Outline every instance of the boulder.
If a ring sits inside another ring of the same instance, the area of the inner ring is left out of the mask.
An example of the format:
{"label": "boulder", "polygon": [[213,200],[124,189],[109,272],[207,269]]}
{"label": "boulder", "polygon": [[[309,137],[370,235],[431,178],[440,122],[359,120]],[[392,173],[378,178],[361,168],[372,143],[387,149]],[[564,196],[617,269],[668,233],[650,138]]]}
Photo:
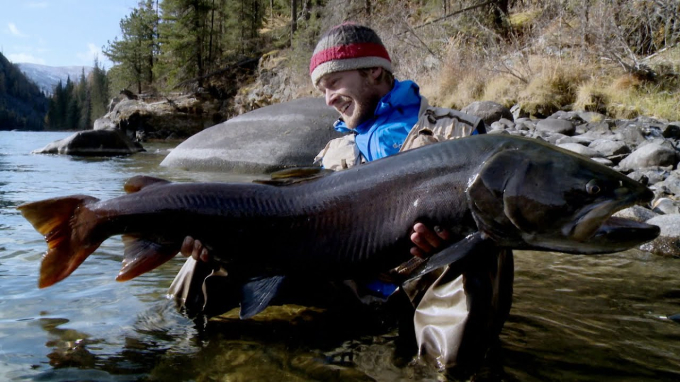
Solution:
{"label": "boulder", "polygon": [[266,173],[288,167],[311,166],[314,158],[325,146],[328,141],[342,135],[333,129],[332,124],[338,117],[337,111],[327,106],[322,98],[305,98],[268,106],[241,115],[220,124],[211,127],[191,137],[176,147],[162,162],[162,166],[181,168],[202,171],[226,171],[251,174]]}
{"label": "boulder", "polygon": [[656,140],[637,149],[619,163],[619,168],[623,171],[655,166],[675,166],[677,163],[677,157],[675,149],[671,142],[659,140]]}
{"label": "boulder", "polygon": [[512,122],[514,119],[513,114],[504,106],[495,102],[489,101],[476,101],[463,108],[461,111],[465,113],[473,115],[483,119],[487,126],[489,126],[493,123],[500,120],[502,117]]}
{"label": "boulder", "polygon": [[548,119],[544,119],[539,121],[536,126],[536,130],[551,133],[559,133],[564,135],[571,136],[575,134],[575,128],[574,124],[570,121],[565,119],[560,119],[550,118]]}
{"label": "boulder", "polygon": [[38,150],[34,150],[33,153],[42,154],[60,154],[78,156],[121,156],[128,155],[145,150],[140,145],[133,142],[119,131],[101,130],[89,130],[78,132],[66,138],[50,143],[43,148]]}
{"label": "boulder", "polygon": [[224,120],[220,110],[221,101],[212,98],[207,94],[183,94],[164,97],[140,97],[136,99],[124,99],[114,105],[110,112],[94,122],[94,130],[119,130],[133,138],[138,132],[143,133],[147,138],[156,139],[165,139],[171,136],[178,138],[186,138],[206,128]]}

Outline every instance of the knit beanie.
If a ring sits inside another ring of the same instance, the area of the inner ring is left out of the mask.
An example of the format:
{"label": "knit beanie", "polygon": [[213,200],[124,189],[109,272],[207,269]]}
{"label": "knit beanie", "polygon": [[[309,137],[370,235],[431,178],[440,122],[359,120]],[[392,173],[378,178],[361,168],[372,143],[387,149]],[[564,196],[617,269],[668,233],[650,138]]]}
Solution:
{"label": "knit beanie", "polygon": [[376,67],[381,67],[392,73],[392,67],[389,55],[379,36],[370,28],[350,22],[341,24],[330,29],[322,36],[315,49],[310,62],[310,73],[313,84],[316,88],[320,80],[324,75],[335,72]]}

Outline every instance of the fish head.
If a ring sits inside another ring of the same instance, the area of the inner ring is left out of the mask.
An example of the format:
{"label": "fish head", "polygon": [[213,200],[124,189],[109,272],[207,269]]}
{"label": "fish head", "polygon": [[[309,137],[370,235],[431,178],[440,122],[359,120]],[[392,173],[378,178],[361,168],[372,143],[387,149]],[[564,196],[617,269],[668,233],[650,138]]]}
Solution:
{"label": "fish head", "polygon": [[609,253],[628,249],[653,239],[659,234],[659,227],[612,216],[615,212],[636,204],[649,204],[655,195],[647,187],[616,171],[582,156],[545,143],[528,141],[522,145],[510,145],[501,149],[484,162],[481,169],[469,183],[467,194],[473,215],[479,230],[502,246],[517,248],[555,251],[586,254]]}

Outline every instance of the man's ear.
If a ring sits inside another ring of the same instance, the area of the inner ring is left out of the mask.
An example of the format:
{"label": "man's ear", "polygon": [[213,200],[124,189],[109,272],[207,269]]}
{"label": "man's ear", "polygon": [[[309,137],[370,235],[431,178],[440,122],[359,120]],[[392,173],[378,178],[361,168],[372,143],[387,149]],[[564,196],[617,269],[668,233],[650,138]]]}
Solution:
{"label": "man's ear", "polygon": [[370,69],[370,74],[371,78],[375,81],[382,75],[382,71],[385,70],[381,67],[374,67]]}

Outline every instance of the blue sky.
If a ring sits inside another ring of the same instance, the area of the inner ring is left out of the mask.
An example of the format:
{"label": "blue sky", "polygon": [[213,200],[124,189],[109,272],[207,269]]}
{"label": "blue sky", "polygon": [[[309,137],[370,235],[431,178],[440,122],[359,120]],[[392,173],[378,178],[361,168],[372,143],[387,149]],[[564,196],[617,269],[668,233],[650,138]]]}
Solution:
{"label": "blue sky", "polygon": [[138,4],[137,0],[0,0],[0,52],[13,63],[27,62],[53,66],[92,65],[95,55],[107,69],[112,65],[100,51],[109,41],[120,35],[119,23],[122,18],[130,14],[131,10]]}

